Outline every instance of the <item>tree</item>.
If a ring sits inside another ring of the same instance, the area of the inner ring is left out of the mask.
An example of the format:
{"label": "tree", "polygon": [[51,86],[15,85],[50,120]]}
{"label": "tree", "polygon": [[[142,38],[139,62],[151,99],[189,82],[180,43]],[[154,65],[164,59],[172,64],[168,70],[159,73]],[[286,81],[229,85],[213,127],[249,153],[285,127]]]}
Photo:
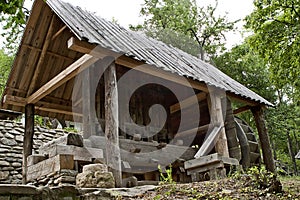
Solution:
{"label": "tree", "polygon": [[4,33],[2,33],[2,37],[5,37],[6,41],[7,42],[4,42],[7,48],[10,52],[14,52],[17,49],[16,46],[19,43],[21,35],[24,29],[24,25],[26,21],[26,17],[29,15],[29,11],[24,6],[23,8],[24,2],[26,0],[9,0],[11,1],[4,0],[0,0],[0,14],[1,12],[0,22],[5,24],[4,25],[3,27]]}
{"label": "tree", "polygon": [[[215,56],[216,54],[225,50],[224,46],[226,39],[224,33],[233,30],[235,22],[229,22],[225,16],[216,17],[215,13],[217,6],[217,0],[215,6],[208,5],[206,8],[202,7],[198,7],[195,0],[145,0],[145,3],[140,12],[146,18],[143,25],[139,25],[135,27],[131,27],[132,29],[137,30],[143,29],[149,35],[164,42],[172,45],[194,55],[198,52],[200,47],[202,55],[204,50],[209,56]],[[183,42],[179,39],[183,37]],[[188,45],[186,45],[189,39]]]}
{"label": "tree", "polygon": [[4,50],[0,50],[0,96],[2,96],[4,89],[5,88],[7,79],[10,71],[10,67],[11,67],[13,61],[13,57],[8,55],[4,53]]}
{"label": "tree", "polygon": [[256,0],[254,3],[255,9],[246,19],[247,23],[247,27],[254,31],[254,34],[251,40],[250,44],[265,60],[268,64],[271,74],[271,79],[273,80],[273,84],[279,89],[286,87],[290,88],[293,93],[290,98],[292,98],[299,103],[300,91],[300,15],[300,0]]}

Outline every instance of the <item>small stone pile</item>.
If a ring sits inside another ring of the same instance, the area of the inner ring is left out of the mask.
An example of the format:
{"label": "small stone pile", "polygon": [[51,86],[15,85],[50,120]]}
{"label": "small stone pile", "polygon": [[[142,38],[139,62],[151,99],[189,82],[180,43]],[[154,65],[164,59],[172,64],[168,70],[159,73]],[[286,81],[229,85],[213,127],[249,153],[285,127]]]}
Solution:
{"label": "small stone pile", "polygon": [[53,172],[53,173],[46,176],[40,177],[39,179],[32,182],[29,184],[36,186],[47,186],[51,187],[56,186],[62,186],[75,185],[76,183],[76,177],[78,173],[78,172],[74,170],[63,169],[57,172]]}
{"label": "small stone pile", "polygon": [[78,187],[85,188],[113,188],[115,187],[115,183],[114,178],[112,173],[108,171],[107,165],[103,164],[89,164],[91,165],[87,165],[83,166],[83,172],[78,174],[76,178],[76,184]]}
{"label": "small stone pile", "polygon": [[[22,155],[23,145],[24,127],[22,123],[8,120],[0,120],[0,184],[22,184]],[[62,130],[56,129],[58,130],[52,130],[40,127],[35,127],[34,142],[33,149],[34,147],[34,153],[38,154],[38,150],[42,144],[46,143],[52,140],[60,137],[66,134],[66,132]]]}

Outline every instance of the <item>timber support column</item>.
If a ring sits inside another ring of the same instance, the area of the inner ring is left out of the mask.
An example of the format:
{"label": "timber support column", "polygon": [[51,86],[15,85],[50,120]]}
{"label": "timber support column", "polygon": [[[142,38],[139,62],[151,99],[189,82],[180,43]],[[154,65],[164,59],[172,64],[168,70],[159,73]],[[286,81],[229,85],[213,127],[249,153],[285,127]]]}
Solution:
{"label": "timber support column", "polygon": [[105,128],[106,150],[106,158],[107,164],[113,174],[115,179],[116,187],[122,187],[122,180],[121,163],[119,143],[119,133],[118,100],[118,95],[116,75],[116,69],[114,59],[113,57],[107,57],[103,60],[107,60],[108,68],[104,71],[105,97],[105,124],[106,122]]}
{"label": "timber support column", "polygon": [[215,147],[216,152],[225,157],[229,157],[229,153],[227,140],[226,133],[224,125],[224,119],[222,105],[222,94],[223,92],[217,89],[212,89],[208,97],[208,101],[210,113],[211,124],[214,126],[221,126],[221,130],[220,130],[218,138],[216,142]]}
{"label": "timber support column", "polygon": [[22,180],[23,184],[26,184],[27,166],[27,157],[30,155],[32,155],[33,144],[34,126],[34,105],[32,104],[27,104],[25,107],[25,128],[23,144],[23,155],[22,174]]}
{"label": "timber support column", "polygon": [[263,155],[263,160],[266,166],[266,169],[272,172],[275,172],[275,165],[274,161],[268,133],[265,121],[263,109],[261,106],[255,106],[257,107],[252,107],[251,110],[253,114],[255,121],[257,129],[259,136],[261,146]]}

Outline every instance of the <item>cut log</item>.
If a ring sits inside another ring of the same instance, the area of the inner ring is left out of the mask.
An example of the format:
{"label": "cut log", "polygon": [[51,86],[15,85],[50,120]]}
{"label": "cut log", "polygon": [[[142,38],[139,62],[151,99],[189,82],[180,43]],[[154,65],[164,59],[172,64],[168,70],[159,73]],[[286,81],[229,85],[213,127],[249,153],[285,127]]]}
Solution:
{"label": "cut log", "polygon": [[41,177],[49,174],[55,172],[57,172],[63,169],[68,169],[73,170],[74,168],[74,159],[73,155],[63,155],[61,154],[54,157],[47,159],[36,164],[31,166],[27,167],[27,175],[26,177],[27,181],[32,181]]}
{"label": "cut log", "polygon": [[104,158],[102,149],[90,148],[80,147],[69,145],[64,145],[56,144],[56,145],[45,147],[40,148],[40,154],[48,155],[49,157],[50,158],[56,156],[60,154],[64,154],[73,155],[75,161],[82,161],[91,162],[96,159],[99,160],[103,160]]}

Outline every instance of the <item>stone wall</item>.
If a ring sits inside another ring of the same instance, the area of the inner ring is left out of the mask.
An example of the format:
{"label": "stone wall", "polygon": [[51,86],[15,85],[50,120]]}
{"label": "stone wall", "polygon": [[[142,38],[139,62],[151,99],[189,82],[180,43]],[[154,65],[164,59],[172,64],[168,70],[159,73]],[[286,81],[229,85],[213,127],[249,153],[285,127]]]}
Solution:
{"label": "stone wall", "polygon": [[[24,127],[23,123],[6,120],[0,120],[0,184],[21,184],[22,180],[22,159],[23,143]],[[59,137],[63,136],[66,132],[60,129],[52,130],[40,127],[35,127],[34,142],[34,147],[33,145],[34,150],[33,154],[37,154],[38,150],[41,145]]]}

